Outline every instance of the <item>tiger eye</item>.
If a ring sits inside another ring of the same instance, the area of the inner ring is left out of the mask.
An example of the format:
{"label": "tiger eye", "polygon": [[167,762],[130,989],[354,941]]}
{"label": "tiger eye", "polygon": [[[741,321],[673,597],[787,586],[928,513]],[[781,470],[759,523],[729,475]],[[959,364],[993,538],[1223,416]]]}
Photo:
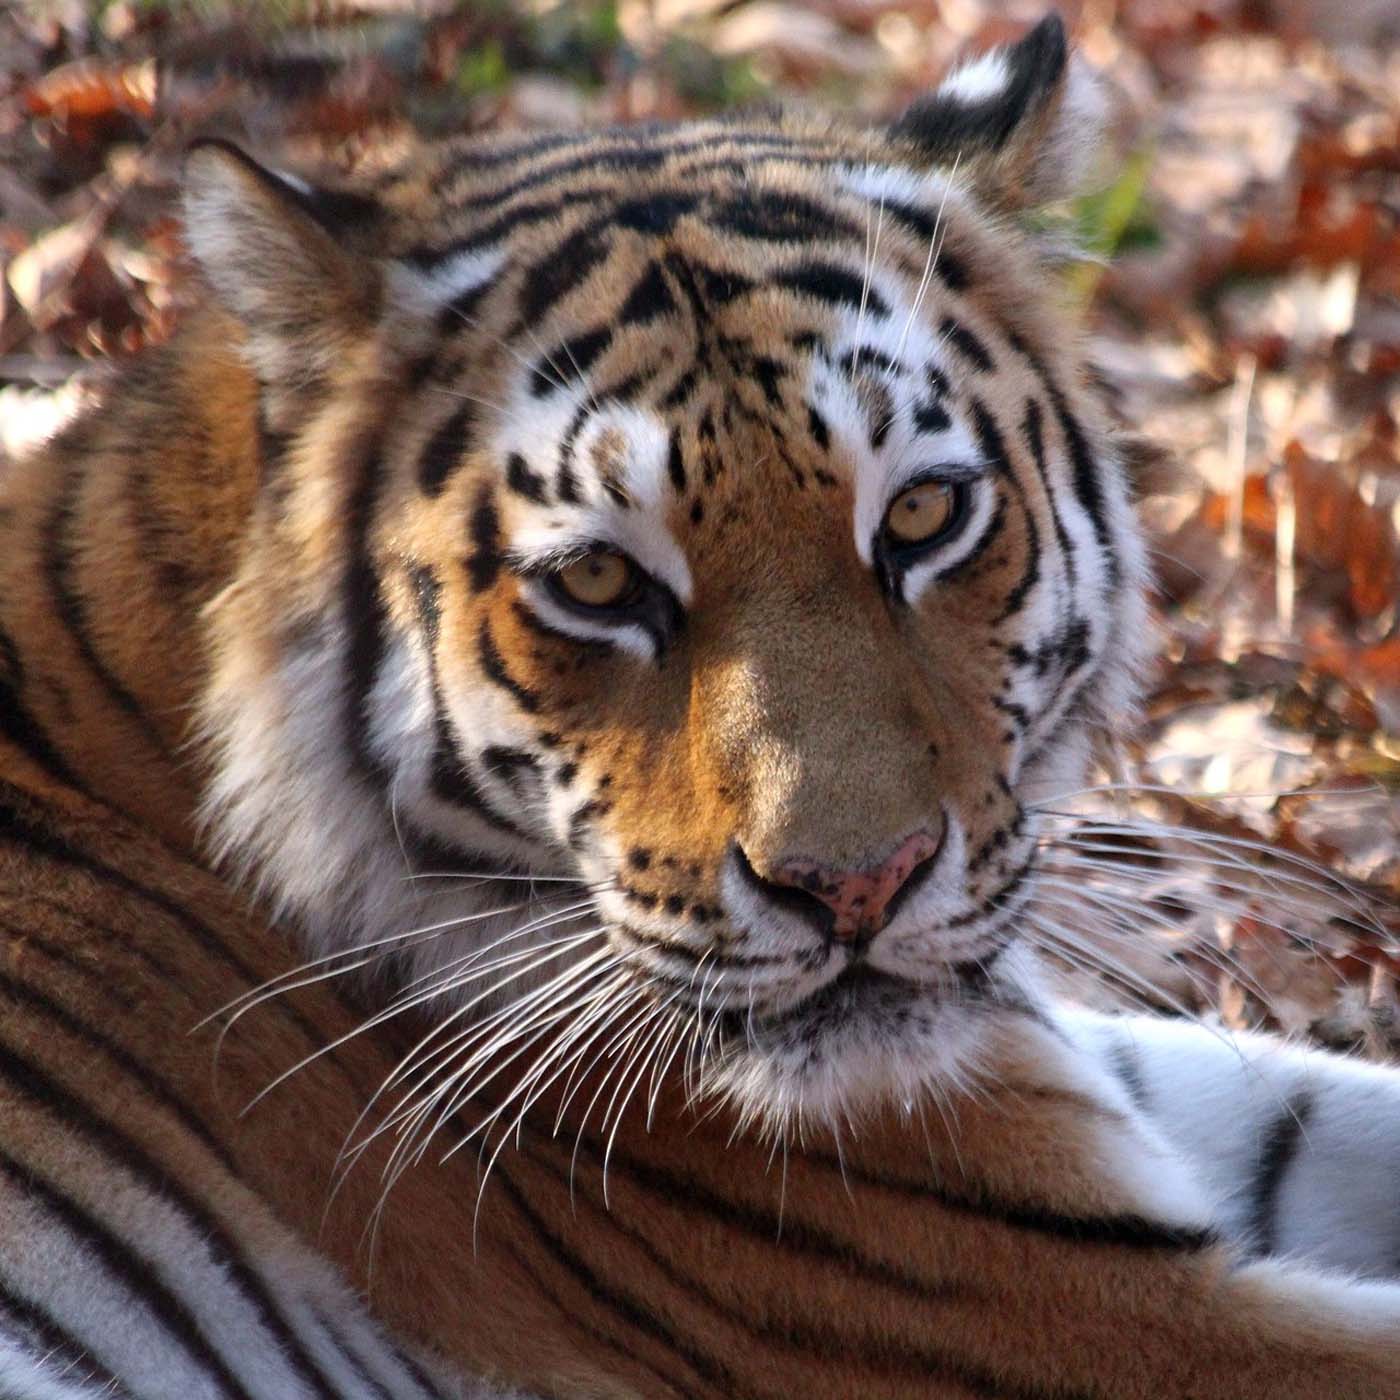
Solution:
{"label": "tiger eye", "polygon": [[946,527],[954,512],[955,488],[947,483],[925,482],[908,489],[895,498],[886,514],[885,528],[896,543],[917,544],[930,540]]}
{"label": "tiger eye", "polygon": [[623,555],[596,550],[563,568],[555,575],[559,586],[572,600],[585,606],[599,608],[617,605],[625,599],[633,585],[633,567]]}

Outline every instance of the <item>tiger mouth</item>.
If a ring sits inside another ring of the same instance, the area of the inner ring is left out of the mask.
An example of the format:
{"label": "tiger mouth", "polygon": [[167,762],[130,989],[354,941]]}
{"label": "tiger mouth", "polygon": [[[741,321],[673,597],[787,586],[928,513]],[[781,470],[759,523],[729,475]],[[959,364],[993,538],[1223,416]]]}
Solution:
{"label": "tiger mouth", "polygon": [[749,1012],[737,1009],[722,1012],[721,1027],[727,1037],[743,1042],[759,1038],[796,1036],[811,1042],[858,1021],[882,1020],[903,1024],[919,1006],[930,1007],[967,1002],[985,989],[993,977],[996,961],[1012,941],[1009,929],[975,959],[942,967],[935,978],[917,979],[881,970],[862,959],[853,959],[834,977],[787,1007],[767,1012]]}

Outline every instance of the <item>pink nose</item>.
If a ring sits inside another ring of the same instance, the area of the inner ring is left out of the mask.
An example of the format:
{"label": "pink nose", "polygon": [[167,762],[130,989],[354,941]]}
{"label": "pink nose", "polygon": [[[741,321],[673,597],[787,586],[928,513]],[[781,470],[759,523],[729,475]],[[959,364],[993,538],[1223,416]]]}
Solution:
{"label": "pink nose", "polygon": [[939,843],[930,833],[920,832],[907,838],[889,858],[876,868],[860,871],[839,870],[810,861],[797,860],[786,862],[774,870],[769,878],[775,883],[800,889],[830,907],[835,916],[833,931],[837,938],[853,939],[859,935],[876,933],[884,926],[889,905],[900,889],[904,887],[914,870],[937,852]]}

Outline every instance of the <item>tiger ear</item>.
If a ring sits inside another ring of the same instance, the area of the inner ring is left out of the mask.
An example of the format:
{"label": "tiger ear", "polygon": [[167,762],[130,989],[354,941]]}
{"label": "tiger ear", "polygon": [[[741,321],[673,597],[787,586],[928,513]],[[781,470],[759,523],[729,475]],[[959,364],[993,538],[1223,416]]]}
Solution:
{"label": "tiger ear", "polygon": [[922,164],[951,165],[955,160],[991,206],[1011,212],[1033,208],[1077,193],[1090,172],[1102,138],[1106,106],[1098,81],[1082,63],[1070,58],[1063,22],[1052,12],[1016,43],[992,50],[952,71],[934,93],[918,100],[891,126],[891,135],[914,148]]}
{"label": "tiger ear", "polygon": [[283,406],[314,387],[345,354],[348,341],[370,329],[379,307],[383,278],[372,260],[347,250],[341,224],[362,222],[371,216],[370,202],[358,196],[319,191],[297,179],[269,171],[230,143],[208,140],[192,145],[185,159],[183,206],[188,243],[220,303],[245,329],[244,357],[268,393]]}

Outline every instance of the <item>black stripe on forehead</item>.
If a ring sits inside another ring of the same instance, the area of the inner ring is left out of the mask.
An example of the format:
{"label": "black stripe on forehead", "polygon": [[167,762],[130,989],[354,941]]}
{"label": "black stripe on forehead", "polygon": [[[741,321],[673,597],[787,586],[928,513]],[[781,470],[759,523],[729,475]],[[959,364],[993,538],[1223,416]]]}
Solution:
{"label": "black stripe on forehead", "polygon": [[559,196],[519,205],[469,233],[443,244],[419,244],[405,254],[402,260],[422,271],[430,271],[439,264],[453,258],[489,247],[511,236],[523,228],[547,222],[572,208],[598,202],[609,197],[613,193],[604,186],[575,190]]}
{"label": "black stripe on forehead", "polygon": [[704,211],[707,221],[722,232],[756,240],[802,242],[861,239],[863,233],[856,222],[842,215],[825,203],[796,192],[749,188],[718,198]]}
{"label": "black stripe on forehead", "polygon": [[[521,194],[586,173],[594,172],[633,176],[645,174],[692,154],[742,152],[742,164],[753,165],[768,156],[801,155],[818,161],[832,153],[832,143],[826,139],[794,136],[775,130],[709,132],[695,135],[693,127],[662,128],[646,126],[585,135],[583,151],[566,159],[539,164],[503,184],[453,201],[453,208],[467,213],[491,208]],[[455,164],[444,169],[438,183],[444,187],[463,170]],[[733,161],[733,153],[723,157]]]}
{"label": "black stripe on forehead", "polygon": [[605,235],[605,221],[595,219],[572,232],[526,269],[519,293],[519,309],[521,318],[527,326],[539,322],[557,303],[581,285],[592,271],[607,258],[611,242]]}
{"label": "black stripe on forehead", "polygon": [[811,260],[777,272],[769,279],[771,284],[812,297],[831,305],[869,314],[876,319],[886,319],[890,314],[890,308],[878,291],[865,279],[840,264]]}
{"label": "black stripe on forehead", "polygon": [[539,398],[582,380],[595,362],[612,345],[613,333],[607,326],[601,326],[564,340],[542,354],[532,370],[530,392],[533,397]]}

